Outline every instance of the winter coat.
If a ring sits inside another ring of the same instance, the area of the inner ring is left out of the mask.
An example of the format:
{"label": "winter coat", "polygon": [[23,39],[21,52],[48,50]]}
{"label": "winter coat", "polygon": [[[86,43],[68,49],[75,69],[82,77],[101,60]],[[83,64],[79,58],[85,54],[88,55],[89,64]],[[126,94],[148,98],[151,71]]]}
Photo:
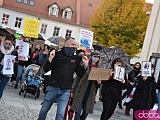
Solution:
{"label": "winter coat", "polygon": [[[89,66],[84,76],[80,79],[80,78],[76,76],[76,77],[73,83],[72,87],[71,92],[74,93],[74,98],[72,104],[71,109],[75,111],[78,111],[78,109],[83,100],[85,94],[89,83],[88,77],[90,72],[90,69]],[[89,95],[87,102],[86,112],[89,113],[93,113],[94,106],[95,102],[95,98],[97,90],[97,81],[91,81],[92,83]]]}
{"label": "winter coat", "polygon": [[122,93],[122,89],[124,89],[126,85],[127,84],[124,84],[117,80],[113,79],[113,75],[112,75],[109,80],[106,81],[102,81],[102,92],[101,90],[102,94],[107,94],[105,95],[110,96],[110,98],[114,101],[119,102],[120,98],[121,100]]}
{"label": "winter coat", "polygon": [[144,81],[142,76],[141,76],[137,78],[138,82],[138,84],[136,88],[136,90],[133,96],[133,98],[131,102],[131,107],[136,110],[151,110],[149,109],[153,108],[154,104],[157,103],[156,87],[156,83],[154,77],[149,77],[145,80]]}

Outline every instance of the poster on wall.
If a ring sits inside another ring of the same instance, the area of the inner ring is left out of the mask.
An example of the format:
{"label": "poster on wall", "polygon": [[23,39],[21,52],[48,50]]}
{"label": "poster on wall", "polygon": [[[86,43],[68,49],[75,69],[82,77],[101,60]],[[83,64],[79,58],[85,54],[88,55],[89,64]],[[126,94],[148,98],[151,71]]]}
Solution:
{"label": "poster on wall", "polygon": [[27,37],[38,38],[38,34],[39,30],[40,20],[33,19],[29,18],[25,18],[24,23],[24,31],[23,36]]}
{"label": "poster on wall", "polygon": [[160,76],[160,58],[157,58],[157,62],[156,62],[154,75],[156,81],[158,81],[158,77]]}
{"label": "poster on wall", "polygon": [[143,61],[142,64],[142,76],[151,76],[152,73],[151,68],[152,70],[152,66],[151,62]]}
{"label": "poster on wall", "polygon": [[93,32],[88,30],[81,29],[80,34],[80,42],[79,40],[80,46],[84,47],[89,50],[91,49],[93,41]]}

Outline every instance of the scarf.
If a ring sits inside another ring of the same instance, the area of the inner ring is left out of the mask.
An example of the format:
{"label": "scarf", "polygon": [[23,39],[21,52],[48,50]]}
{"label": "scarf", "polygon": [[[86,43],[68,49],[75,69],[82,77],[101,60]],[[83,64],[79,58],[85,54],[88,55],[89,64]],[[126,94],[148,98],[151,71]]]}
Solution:
{"label": "scarf", "polygon": [[10,55],[14,49],[14,48],[13,44],[12,47],[8,50],[3,48],[5,47],[2,45],[0,47],[1,52],[5,55]]}

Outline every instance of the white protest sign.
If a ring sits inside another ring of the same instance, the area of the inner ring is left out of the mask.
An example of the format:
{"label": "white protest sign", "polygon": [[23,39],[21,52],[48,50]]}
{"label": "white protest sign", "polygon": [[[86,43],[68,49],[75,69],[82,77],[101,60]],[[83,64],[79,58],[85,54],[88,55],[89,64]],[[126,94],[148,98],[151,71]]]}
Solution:
{"label": "white protest sign", "polygon": [[10,55],[5,55],[4,58],[4,63],[3,70],[3,74],[14,74],[14,68],[13,70],[14,65],[13,60],[15,60],[16,56]]}
{"label": "white protest sign", "polygon": [[24,42],[21,40],[16,40],[16,48],[18,45],[18,59],[24,61],[28,61],[29,49],[29,43],[25,42]]}
{"label": "white protest sign", "polygon": [[80,35],[80,39],[79,44],[80,42],[80,46],[85,47],[87,49],[91,49],[93,40],[93,32],[91,31],[86,30],[82,29],[81,28]]}
{"label": "white protest sign", "polygon": [[151,68],[152,67],[151,62],[149,62],[143,61],[142,64],[142,76],[151,76],[152,73]]}
{"label": "white protest sign", "polygon": [[120,81],[124,79],[125,73],[125,68],[124,67],[116,66],[115,64],[114,69],[114,77],[112,77],[116,80]]}

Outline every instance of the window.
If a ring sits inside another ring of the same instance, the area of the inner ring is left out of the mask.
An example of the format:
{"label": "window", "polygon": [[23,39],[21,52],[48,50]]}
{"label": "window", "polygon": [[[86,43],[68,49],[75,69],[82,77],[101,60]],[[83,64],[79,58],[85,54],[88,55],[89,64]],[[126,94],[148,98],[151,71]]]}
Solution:
{"label": "window", "polygon": [[52,15],[57,17],[58,16],[59,8],[56,4],[53,4],[53,5],[49,7],[49,15]]}
{"label": "window", "polygon": [[21,0],[15,0],[20,3],[21,2],[23,1]]}
{"label": "window", "polygon": [[28,4],[28,0],[23,0],[23,2],[24,4]]}
{"label": "window", "polygon": [[29,4],[31,5],[29,6],[34,6],[35,4],[33,0],[30,0]]}
{"label": "window", "polygon": [[65,8],[67,9],[63,10],[63,14],[62,18],[64,19],[71,20],[72,12],[73,11],[69,8]]}
{"label": "window", "polygon": [[20,28],[21,26],[22,18],[16,17],[15,26],[16,27]]}
{"label": "window", "polygon": [[47,24],[42,23],[41,29],[40,33],[45,34],[46,34],[47,26]]}
{"label": "window", "polygon": [[2,20],[2,24],[8,25],[6,24],[8,24],[9,15],[5,14],[3,14]]}
{"label": "window", "polygon": [[66,30],[66,33],[65,38],[67,38],[71,37],[72,31],[70,30]]}
{"label": "window", "polygon": [[60,28],[58,27],[54,27],[53,36],[58,36],[59,34],[59,32]]}

